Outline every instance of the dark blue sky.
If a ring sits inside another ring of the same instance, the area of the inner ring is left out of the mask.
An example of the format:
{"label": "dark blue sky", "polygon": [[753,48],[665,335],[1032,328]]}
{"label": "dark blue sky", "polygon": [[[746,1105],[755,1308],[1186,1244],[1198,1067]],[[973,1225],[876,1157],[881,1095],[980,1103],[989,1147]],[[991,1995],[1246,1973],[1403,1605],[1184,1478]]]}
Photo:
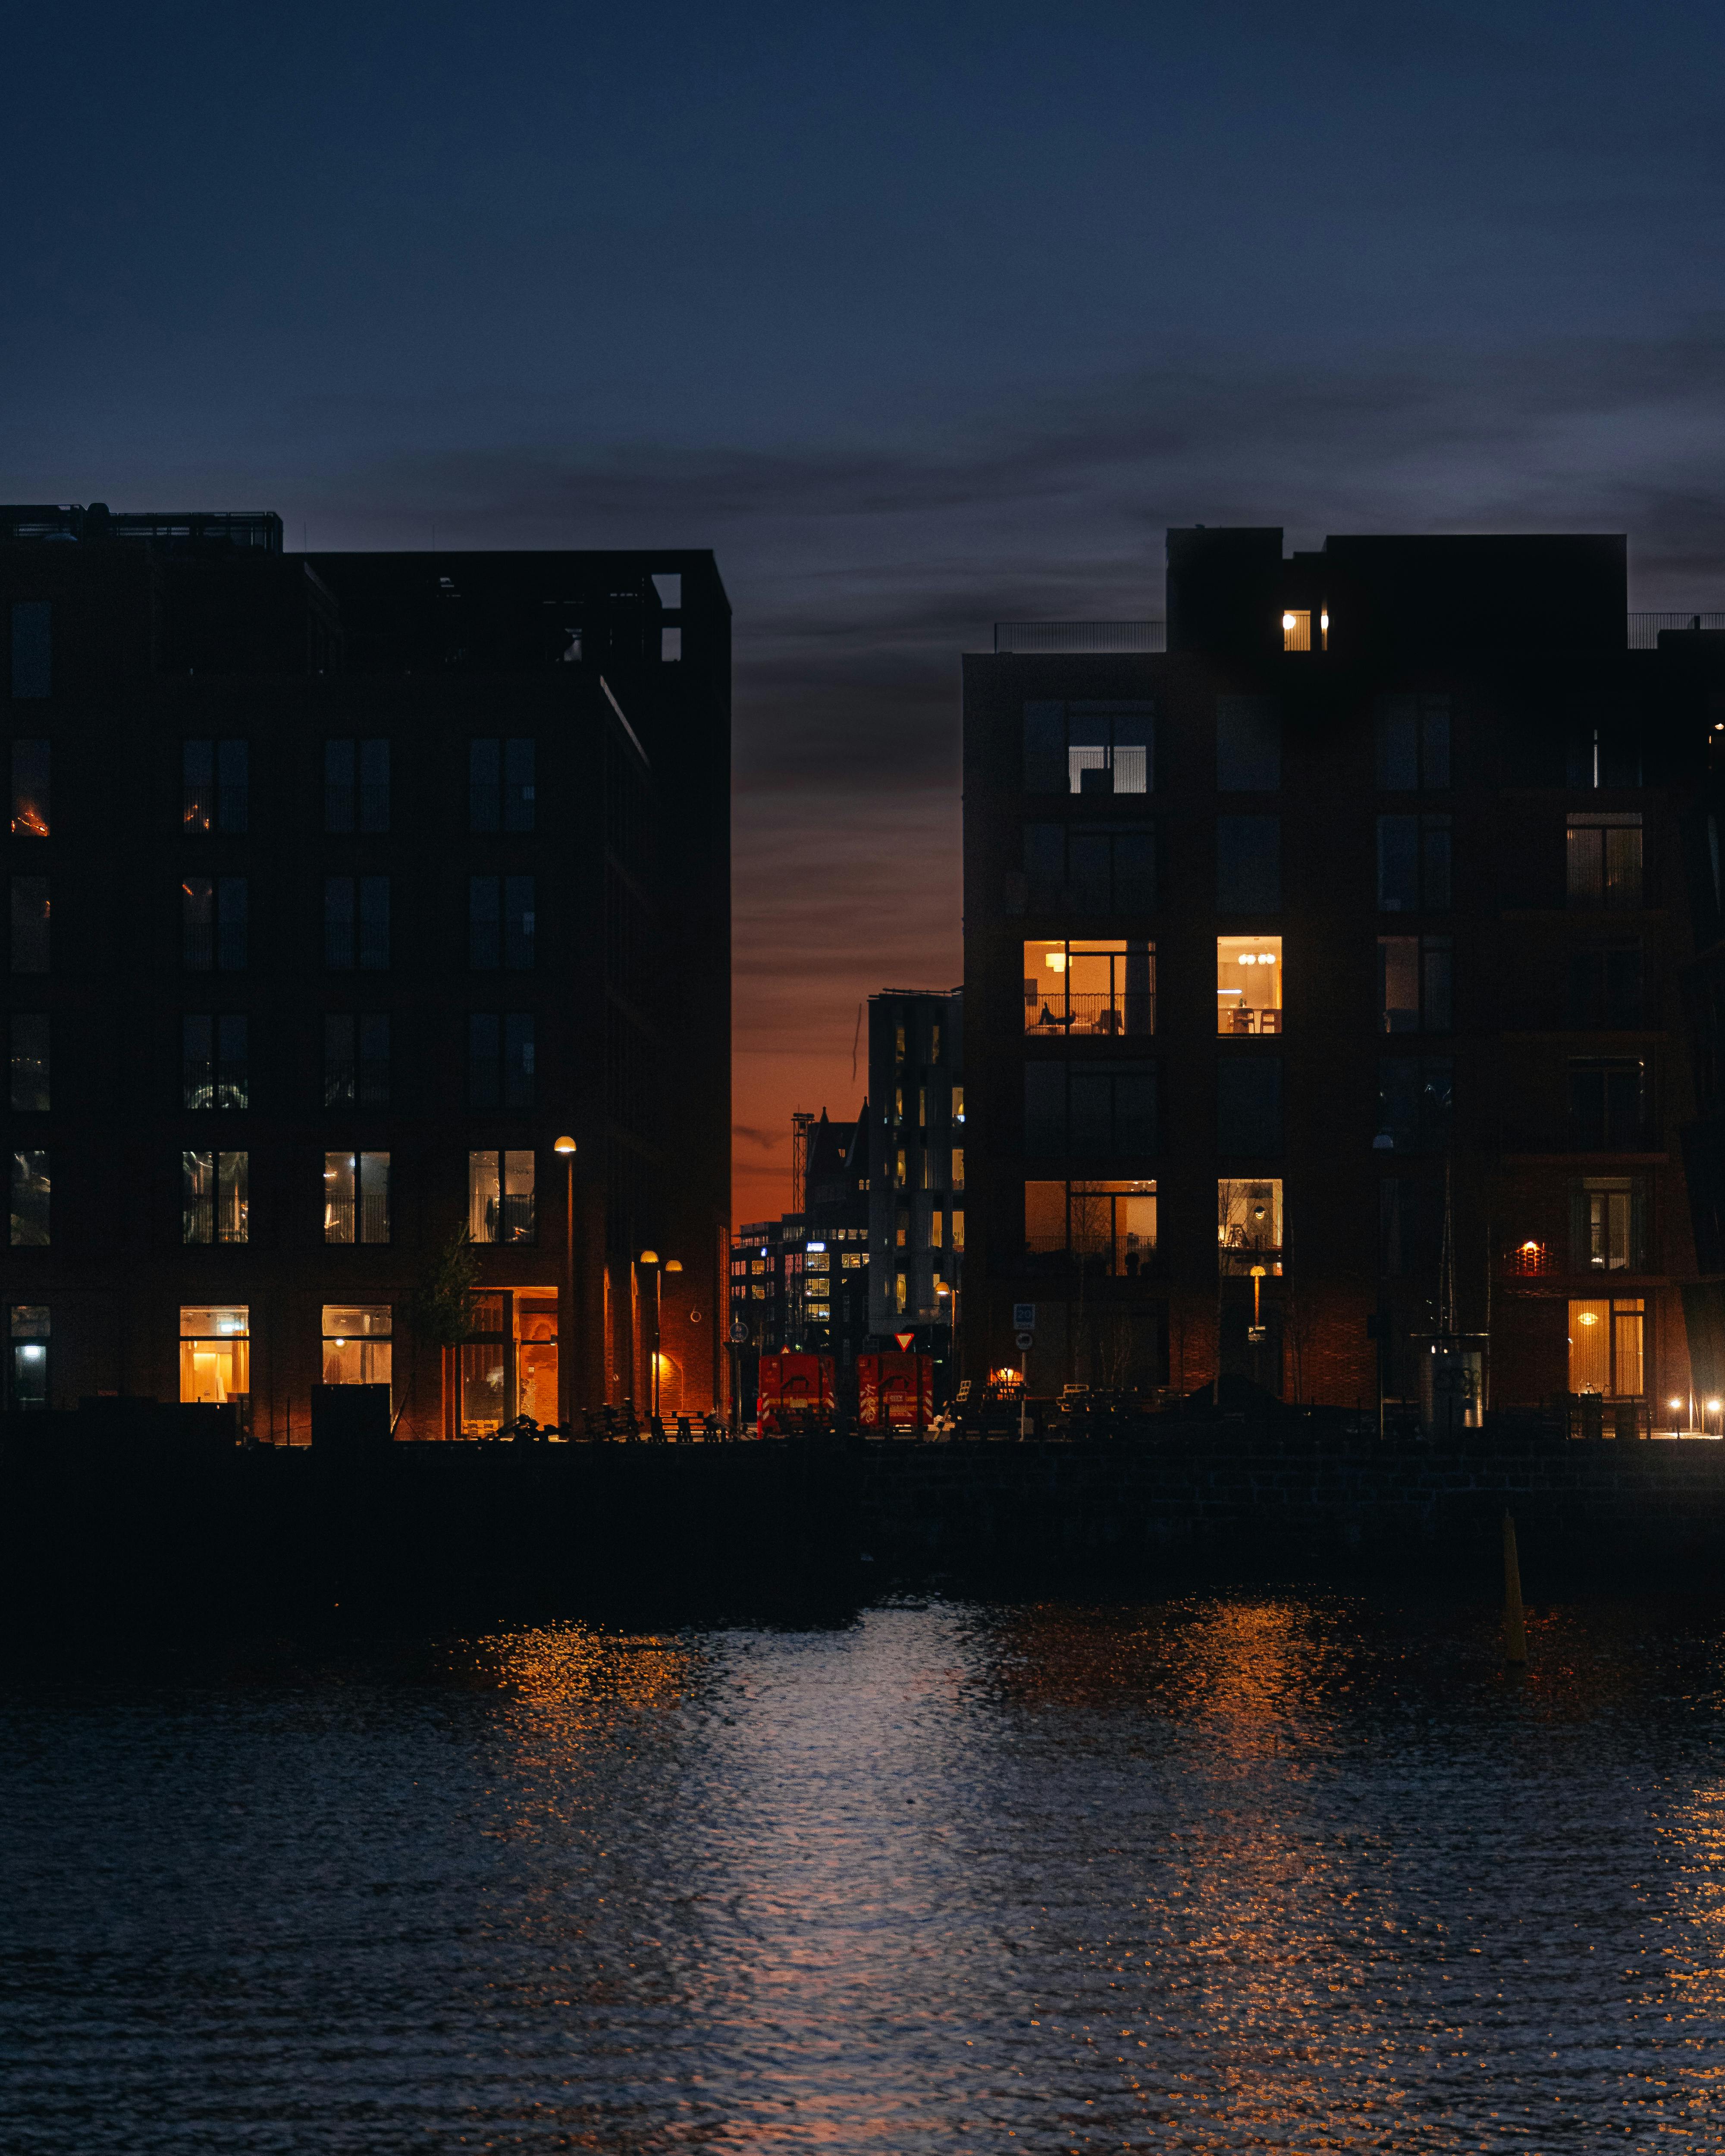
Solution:
{"label": "dark blue sky", "polygon": [[151,506],[272,505],[316,546],[458,545],[714,545],[738,610],[740,1120],[775,1137],[794,1091],[841,1111],[855,998],[874,985],[957,978],[956,663],[997,616],[1139,614],[1159,608],[1160,531],[1169,521],[1279,521],[1300,544],[1336,529],[1627,529],[1638,603],[1724,605],[1725,11],[1715,6],[866,8],[445,6],[79,6],[0,8],[0,496]]}

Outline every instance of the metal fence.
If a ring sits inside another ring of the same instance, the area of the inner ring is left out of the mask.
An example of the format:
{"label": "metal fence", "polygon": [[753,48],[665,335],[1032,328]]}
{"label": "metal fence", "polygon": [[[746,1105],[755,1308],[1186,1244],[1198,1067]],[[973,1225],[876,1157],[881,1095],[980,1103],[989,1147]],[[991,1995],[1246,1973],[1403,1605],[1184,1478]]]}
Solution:
{"label": "metal fence", "polygon": [[1656,649],[1661,630],[1725,630],[1725,610],[1697,613],[1670,612],[1631,612],[1627,618],[1627,647],[1632,649]]}
{"label": "metal fence", "polygon": [[1159,620],[1106,622],[1013,622],[994,624],[995,654],[1059,654],[1094,653],[1159,653],[1166,650],[1166,623]]}

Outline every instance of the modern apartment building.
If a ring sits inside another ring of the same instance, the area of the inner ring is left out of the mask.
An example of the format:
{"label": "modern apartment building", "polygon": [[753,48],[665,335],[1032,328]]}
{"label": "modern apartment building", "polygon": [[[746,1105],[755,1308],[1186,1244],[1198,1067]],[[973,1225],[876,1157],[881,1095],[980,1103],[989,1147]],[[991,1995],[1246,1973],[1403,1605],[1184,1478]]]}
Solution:
{"label": "modern apartment building", "polygon": [[[480,1435],[525,1413],[547,1422],[599,1401],[649,1397],[655,1285],[643,1250],[681,1266],[660,1271],[660,1394],[665,1412],[703,1412],[722,1400],[729,1180],[729,608],[706,552],[285,554],[273,514],[130,515],[57,506],[0,508],[0,593],[10,780],[8,1405],[112,1394],[234,1402],[259,1442],[303,1438],[316,1383],[388,1380],[403,1436]],[[432,1317],[440,1257],[465,1230],[479,1269],[476,1333],[445,1348]]]}
{"label": "modern apartment building", "polygon": [[964,993],[888,990],[869,998],[869,1073],[875,1166],[870,1193],[869,1330],[877,1348],[893,1346],[899,1333],[914,1334],[914,1351],[933,1355],[950,1378],[954,1334],[963,1326],[963,1281],[967,1224]]}
{"label": "modern apartment building", "polygon": [[1436,1335],[1493,1406],[1592,1397],[1663,1426],[1696,1427],[1725,1381],[1725,1090],[1717,744],[1725,743],[1725,617],[1631,617],[1621,537],[1341,537],[1286,557],[1279,530],[1170,531],[1165,621],[1000,626],[994,652],[965,660],[965,889],[969,1097],[967,1372],[1014,1362],[1013,1306],[1035,1305],[1033,1391],[1073,1380],[1193,1389],[1231,1373],[1289,1398],[1361,1406],[1417,1397]]}

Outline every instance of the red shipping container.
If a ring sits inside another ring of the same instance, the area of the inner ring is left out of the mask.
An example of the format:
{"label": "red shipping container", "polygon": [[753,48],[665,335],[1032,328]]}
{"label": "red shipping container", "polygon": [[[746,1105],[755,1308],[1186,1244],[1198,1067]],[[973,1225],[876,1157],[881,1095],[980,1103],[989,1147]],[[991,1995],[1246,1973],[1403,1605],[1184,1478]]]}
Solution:
{"label": "red shipping container", "polygon": [[917,1432],[927,1429],[932,1416],[933,1358],[927,1355],[889,1352],[858,1356],[860,1423],[864,1430],[907,1430]]}
{"label": "red shipping container", "polygon": [[778,1433],[793,1425],[792,1419],[805,1414],[830,1416],[834,1401],[833,1358],[808,1353],[783,1353],[763,1354],[760,1359],[758,1388],[758,1426],[762,1435]]}

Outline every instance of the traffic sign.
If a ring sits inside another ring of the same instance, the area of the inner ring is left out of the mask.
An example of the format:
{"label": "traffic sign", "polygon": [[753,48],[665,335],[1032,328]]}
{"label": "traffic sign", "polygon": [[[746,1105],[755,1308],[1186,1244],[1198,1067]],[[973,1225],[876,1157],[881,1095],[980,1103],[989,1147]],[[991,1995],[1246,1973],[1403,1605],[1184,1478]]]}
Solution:
{"label": "traffic sign", "polygon": [[1034,1345],[1034,1334],[1028,1332],[1020,1332],[1015,1336],[1016,1346],[1021,1351],[1029,1351]]}
{"label": "traffic sign", "polygon": [[731,1326],[729,1336],[731,1344],[737,1346],[747,1345],[748,1339],[748,1329],[744,1323],[738,1322]]}
{"label": "traffic sign", "polygon": [[1033,1303],[1014,1303],[1013,1309],[1013,1322],[1016,1331],[1034,1331],[1036,1322],[1036,1306]]}
{"label": "traffic sign", "polygon": [[913,1346],[916,1337],[914,1332],[899,1332],[893,1336],[901,1351],[908,1353]]}

